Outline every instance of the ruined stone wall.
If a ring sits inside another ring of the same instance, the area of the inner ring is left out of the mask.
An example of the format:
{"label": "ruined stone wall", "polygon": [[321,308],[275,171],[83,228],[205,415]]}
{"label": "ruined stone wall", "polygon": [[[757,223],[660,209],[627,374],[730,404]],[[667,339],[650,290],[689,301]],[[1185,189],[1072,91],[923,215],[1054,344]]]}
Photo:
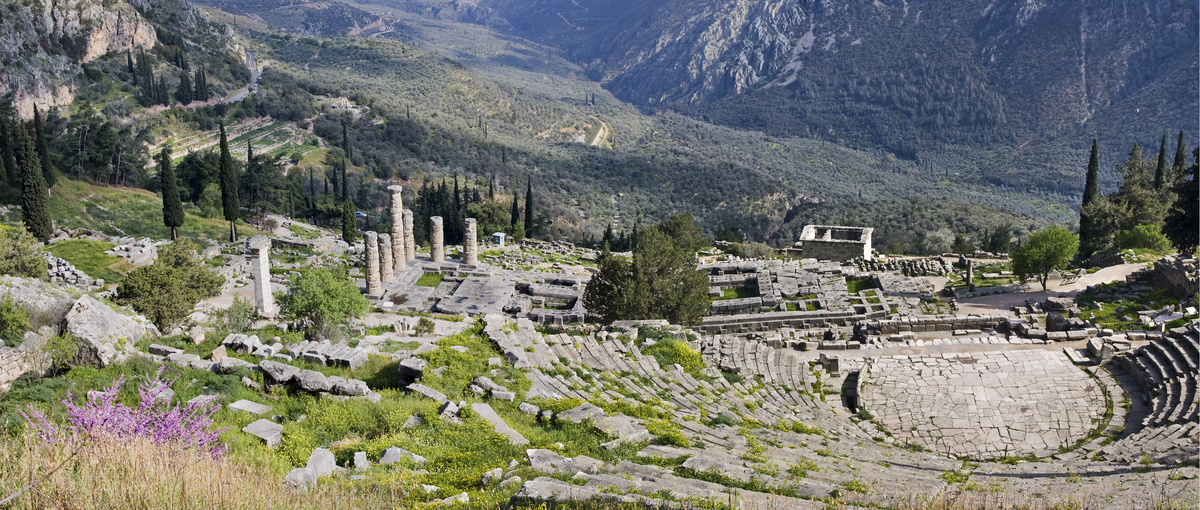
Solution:
{"label": "ruined stone wall", "polygon": [[12,381],[16,379],[26,372],[40,368],[44,368],[46,364],[43,356],[38,356],[37,353],[20,349],[14,349],[0,346],[0,392],[5,392],[9,390]]}
{"label": "ruined stone wall", "polygon": [[1197,279],[1195,264],[1190,264],[1174,259],[1162,259],[1154,262],[1153,279],[1159,285],[1170,288],[1176,296],[1182,299],[1200,292],[1200,283]]}
{"label": "ruined stone wall", "polygon": [[846,261],[861,258],[869,258],[868,249],[866,243],[857,242],[804,240],[802,253],[804,258],[814,258],[818,260]]}
{"label": "ruined stone wall", "polygon": [[951,316],[909,317],[900,319],[882,320],[875,323],[881,334],[886,335],[904,332],[922,332],[951,331],[961,329],[968,329],[997,328],[1006,321],[1003,316],[980,316],[959,317]]}
{"label": "ruined stone wall", "polygon": [[759,313],[728,315],[715,315],[704,317],[698,329],[704,334],[726,334],[776,330],[786,327],[796,329],[820,329],[834,326],[841,327],[851,326],[858,321],[870,318],[869,316],[843,311],[830,311],[822,310],[812,312],[804,311]]}

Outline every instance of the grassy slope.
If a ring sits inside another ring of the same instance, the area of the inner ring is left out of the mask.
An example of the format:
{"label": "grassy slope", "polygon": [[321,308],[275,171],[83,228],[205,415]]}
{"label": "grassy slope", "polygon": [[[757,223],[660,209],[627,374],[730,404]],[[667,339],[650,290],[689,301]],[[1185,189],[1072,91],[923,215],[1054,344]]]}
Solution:
{"label": "grassy slope", "polygon": [[[154,193],[144,190],[119,187],[105,187],[65,178],[61,178],[53,189],[49,203],[55,226],[73,229],[85,228],[99,231],[109,235],[120,235],[141,238],[164,239],[169,238],[170,230],[162,225],[162,201]],[[184,226],[179,229],[180,236],[191,239],[225,241],[228,235],[228,224],[220,219],[203,218],[187,212]],[[259,235],[263,232],[242,223],[238,227],[239,236]],[[19,220],[19,213],[10,213],[4,221],[12,223]]]}

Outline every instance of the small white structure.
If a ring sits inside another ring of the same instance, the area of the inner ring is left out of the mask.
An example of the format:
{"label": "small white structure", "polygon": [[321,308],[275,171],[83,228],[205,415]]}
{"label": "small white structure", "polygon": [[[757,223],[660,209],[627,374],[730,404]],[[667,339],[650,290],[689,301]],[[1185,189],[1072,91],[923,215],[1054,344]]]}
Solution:
{"label": "small white structure", "polygon": [[491,239],[492,243],[500,247],[505,247],[505,242],[506,234],[502,232],[497,232],[492,234]]}

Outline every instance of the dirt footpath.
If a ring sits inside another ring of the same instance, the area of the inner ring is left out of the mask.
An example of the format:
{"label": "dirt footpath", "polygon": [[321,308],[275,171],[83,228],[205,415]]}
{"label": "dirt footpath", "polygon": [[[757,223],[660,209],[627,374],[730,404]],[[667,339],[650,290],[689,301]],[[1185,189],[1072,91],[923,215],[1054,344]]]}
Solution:
{"label": "dirt footpath", "polygon": [[1041,301],[1049,297],[1073,297],[1089,286],[1116,281],[1124,281],[1127,276],[1145,267],[1144,263],[1113,265],[1092,274],[1085,275],[1075,282],[1067,285],[1059,285],[1058,281],[1050,280],[1046,291],[1042,291],[1039,282],[1022,286],[1026,290],[958,300],[958,315],[973,313],[982,314],[1010,311],[1012,307],[1022,305],[1030,298]]}

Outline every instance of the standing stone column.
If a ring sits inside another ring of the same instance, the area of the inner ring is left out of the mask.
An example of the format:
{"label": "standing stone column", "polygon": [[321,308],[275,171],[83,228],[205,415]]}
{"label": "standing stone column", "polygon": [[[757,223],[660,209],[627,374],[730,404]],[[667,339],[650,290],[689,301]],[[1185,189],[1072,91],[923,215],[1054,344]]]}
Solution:
{"label": "standing stone column", "polygon": [[478,252],[476,226],[476,219],[472,218],[465,218],[463,252],[462,260],[464,264],[470,265],[474,265],[478,264]]}
{"label": "standing stone column", "polygon": [[392,249],[393,271],[399,271],[405,269],[407,264],[408,258],[405,252],[405,233],[404,212],[402,200],[402,186],[396,185],[387,187],[391,195],[390,208],[390,217],[392,225],[392,245],[389,247],[380,247],[385,250]]}
{"label": "standing stone column", "polygon": [[257,236],[249,240],[249,246],[251,250],[251,270],[254,283],[255,306],[259,314],[264,317],[273,317],[277,312],[270,286],[270,274],[269,251],[272,242],[265,236]]}
{"label": "standing stone column", "polygon": [[439,263],[444,261],[443,226],[443,218],[439,216],[433,216],[430,219],[429,238],[430,236],[431,253],[430,260],[435,263]]}
{"label": "standing stone column", "polygon": [[416,259],[416,247],[414,229],[414,217],[411,210],[403,210],[404,224],[404,233],[405,255],[408,261],[412,261]]}
{"label": "standing stone column", "polygon": [[381,282],[388,283],[393,281],[394,277],[393,255],[391,234],[383,233],[378,235],[380,268]]}
{"label": "standing stone column", "polygon": [[365,276],[366,279],[367,295],[372,296],[379,296],[382,292],[382,288],[380,278],[378,236],[376,232],[366,232],[364,236]]}

